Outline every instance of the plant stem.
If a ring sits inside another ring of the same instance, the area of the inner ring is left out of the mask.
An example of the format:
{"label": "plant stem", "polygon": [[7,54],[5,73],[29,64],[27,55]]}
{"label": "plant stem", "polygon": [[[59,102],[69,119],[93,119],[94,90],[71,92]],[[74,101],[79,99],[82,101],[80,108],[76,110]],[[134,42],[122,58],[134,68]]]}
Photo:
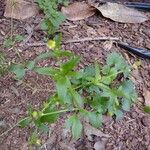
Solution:
{"label": "plant stem", "polygon": [[71,110],[67,109],[62,110],[49,113],[42,114],[41,117],[50,115],[57,114],[65,112],[74,111],[81,110],[79,108],[75,108]]}

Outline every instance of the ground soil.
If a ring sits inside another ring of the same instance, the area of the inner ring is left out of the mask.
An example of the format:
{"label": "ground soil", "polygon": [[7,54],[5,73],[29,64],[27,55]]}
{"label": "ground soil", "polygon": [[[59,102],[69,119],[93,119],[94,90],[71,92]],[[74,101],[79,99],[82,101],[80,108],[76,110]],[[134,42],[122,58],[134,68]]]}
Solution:
{"label": "ground soil", "polygon": [[[110,48],[110,42],[94,41],[87,42],[81,42],[61,45],[63,49],[71,50],[82,57],[80,67],[86,66],[96,60],[101,64],[104,64],[106,57],[108,53],[116,51],[124,57],[128,63],[132,65],[136,61],[141,61],[141,66],[133,71],[131,78],[135,84],[138,94],[138,102],[132,107],[131,111],[126,113],[124,119],[120,121],[116,121],[111,119],[106,120],[101,129],[102,132],[109,135],[110,137],[105,139],[105,150],[150,150],[150,115],[143,113],[142,109],[144,104],[143,90],[145,89],[150,90],[150,61],[145,59],[140,58],[114,45]],[[28,105],[30,104],[35,107],[39,107],[41,103],[47,99],[53,89],[53,84],[51,80],[45,76],[40,76],[32,72],[28,72],[24,79],[25,84],[21,84],[13,78],[13,74],[7,72],[4,76],[0,77],[0,134],[12,127],[18,120],[26,115]],[[72,22],[70,21],[65,21],[59,30],[63,35],[63,40],[74,39],[88,37],[101,37],[105,36],[118,37],[124,42],[141,48],[150,49],[150,23],[149,21],[139,24],[123,24],[115,22],[105,18],[98,14],[97,14],[89,18],[81,21]],[[3,1],[0,1],[0,40],[1,46],[0,50],[5,54],[7,62],[23,62],[23,60],[31,60],[40,53],[45,51],[47,47],[31,47],[24,45],[23,47],[16,45],[12,48],[4,48],[3,43],[6,38],[10,36],[12,29],[13,35],[21,35],[28,37],[28,30],[33,28],[33,33],[28,42],[30,43],[37,42],[43,42],[45,35],[44,31],[35,30],[41,20],[42,16],[41,13],[37,16],[24,21],[12,20],[13,24],[13,30],[11,27],[11,19],[3,17],[4,7]],[[69,149],[73,145],[78,150],[92,150],[95,142],[104,140],[104,138],[94,136],[92,141],[89,141],[87,137],[83,137],[77,141],[71,141],[64,139],[61,135],[64,120],[63,118],[67,116],[62,116],[55,125],[51,126],[53,130],[51,135],[42,135],[43,147],[40,149],[49,149],[47,150],[56,149]],[[0,150],[23,150],[30,149],[27,145],[27,140],[29,137],[31,130],[29,129],[21,129],[15,126],[15,128],[2,137],[0,137]],[[40,66],[55,65],[52,59],[41,62]],[[144,14],[150,16],[149,12]],[[39,89],[36,92],[35,89]],[[64,144],[67,143],[67,146]]]}

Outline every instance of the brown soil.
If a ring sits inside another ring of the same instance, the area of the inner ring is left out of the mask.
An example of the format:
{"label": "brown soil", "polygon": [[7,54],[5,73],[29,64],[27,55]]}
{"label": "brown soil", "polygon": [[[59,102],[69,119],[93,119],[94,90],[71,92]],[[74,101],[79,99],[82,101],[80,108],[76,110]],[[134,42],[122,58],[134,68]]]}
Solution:
{"label": "brown soil", "polygon": [[[105,122],[101,130],[105,133],[110,135],[110,138],[105,139],[106,143],[105,148],[107,150],[150,150],[150,116],[144,113],[142,109],[144,104],[143,89],[150,90],[150,61],[145,59],[140,58],[119,48],[114,46],[109,50],[108,45],[109,41],[105,42],[97,41],[92,41],[88,42],[81,42],[61,45],[63,49],[71,50],[82,57],[80,67],[86,66],[91,63],[96,59],[100,64],[104,63],[108,53],[116,51],[124,57],[128,63],[132,64],[136,61],[141,60],[141,66],[137,69],[133,71],[131,79],[132,79],[136,86],[138,94],[138,101],[132,108],[130,112],[126,113],[124,119],[120,121],[110,120]],[[40,76],[32,72],[28,72],[25,77],[24,81],[27,85],[23,85],[13,79],[13,75],[9,72],[0,78],[0,134],[12,127],[18,120],[26,115],[27,109],[30,104],[37,108],[41,103],[47,99],[51,92],[53,85],[52,81],[46,77]],[[69,21],[65,21],[59,30],[63,33],[63,38],[64,40],[88,37],[101,37],[106,36],[119,37],[122,41],[135,46],[150,49],[150,25],[149,21],[141,24],[123,24],[111,21],[97,14],[85,20],[73,22]],[[5,54],[8,62],[21,62],[24,60],[31,60],[40,53],[45,51],[47,47],[28,47],[26,46],[20,47],[16,45],[12,48],[4,48],[3,43],[6,37],[9,37],[11,32],[10,19],[3,17],[4,4],[0,3],[0,40],[1,46],[0,50]],[[89,141],[87,137],[84,137],[77,141],[71,141],[62,137],[61,135],[64,120],[63,118],[67,116],[62,116],[55,125],[51,126],[53,130],[51,136],[47,135],[42,135],[42,142],[44,143],[41,149],[46,149],[50,150],[54,149],[70,150],[72,145],[78,150],[89,150],[93,149],[93,146],[96,141],[102,141],[103,137],[93,137],[93,141]],[[30,148],[27,145],[27,140],[31,132],[31,129],[21,129],[16,127],[6,135],[0,138],[0,150],[25,150]],[[27,32],[30,28],[34,30],[41,20],[41,15],[39,15],[23,22],[15,20],[13,20],[13,35],[22,35],[26,37],[29,36]],[[42,41],[45,35],[42,31],[34,31],[32,36],[29,40],[30,43]],[[52,60],[42,61],[40,65],[44,66],[49,65],[55,65]],[[35,92],[34,88],[39,89]],[[146,13],[149,17],[150,14]]]}

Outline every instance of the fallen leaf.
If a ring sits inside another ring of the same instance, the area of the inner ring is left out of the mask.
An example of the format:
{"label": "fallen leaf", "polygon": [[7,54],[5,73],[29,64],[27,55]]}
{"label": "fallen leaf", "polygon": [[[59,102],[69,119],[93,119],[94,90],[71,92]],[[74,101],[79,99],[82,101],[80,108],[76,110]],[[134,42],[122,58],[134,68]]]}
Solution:
{"label": "fallen leaf", "polygon": [[85,3],[81,2],[75,2],[77,3],[70,4],[70,5],[66,7],[62,7],[61,12],[62,10],[62,12],[66,17],[68,20],[75,21],[85,19],[95,14],[96,9],[93,7]]}
{"label": "fallen leaf", "polygon": [[94,144],[94,149],[97,150],[105,150],[105,147],[106,141],[99,141]]}
{"label": "fallen leaf", "polygon": [[93,127],[89,124],[88,123],[84,123],[84,130],[85,134],[90,142],[91,140],[92,142],[92,135],[94,135],[100,137],[104,137],[108,138],[111,136],[107,134],[105,134],[101,131],[98,129]]}
{"label": "fallen leaf", "polygon": [[104,17],[109,18],[114,21],[118,22],[127,23],[141,23],[149,19],[148,18],[148,17],[141,12],[140,12],[137,10],[130,8],[127,7],[123,5],[115,3],[107,2],[103,3],[100,3],[95,5],[95,9],[96,8],[101,12]]}
{"label": "fallen leaf", "polygon": [[28,2],[23,0],[7,0],[5,10],[4,16],[10,18],[12,18],[22,20],[29,18],[37,14],[38,13],[38,9],[35,3]]}
{"label": "fallen leaf", "polygon": [[150,107],[150,91],[145,88],[143,90],[143,94],[145,101],[145,105]]}

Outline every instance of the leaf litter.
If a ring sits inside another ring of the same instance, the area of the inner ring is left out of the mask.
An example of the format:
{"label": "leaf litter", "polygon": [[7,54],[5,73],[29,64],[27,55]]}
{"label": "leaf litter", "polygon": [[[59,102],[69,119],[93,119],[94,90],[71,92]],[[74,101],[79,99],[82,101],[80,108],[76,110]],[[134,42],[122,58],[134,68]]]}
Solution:
{"label": "leaf litter", "polygon": [[61,12],[62,10],[62,12],[68,20],[75,21],[85,19],[95,14],[96,10],[97,9],[85,3],[81,2],[76,2],[72,4],[70,4],[70,5],[66,7],[62,7]]}
{"label": "leaf litter", "polygon": [[7,0],[6,2],[5,13],[4,11],[4,16],[8,18],[15,18],[13,19],[23,20],[31,17],[36,15],[38,13],[38,9],[35,3],[33,2],[29,2],[22,0]]}
{"label": "leaf litter", "polygon": [[148,17],[144,14],[137,10],[130,8],[127,7],[123,5],[117,3],[105,2],[103,3],[99,3],[93,6],[96,8],[101,12],[104,17],[109,18],[114,21],[124,23],[140,23],[144,22],[148,20]]}

